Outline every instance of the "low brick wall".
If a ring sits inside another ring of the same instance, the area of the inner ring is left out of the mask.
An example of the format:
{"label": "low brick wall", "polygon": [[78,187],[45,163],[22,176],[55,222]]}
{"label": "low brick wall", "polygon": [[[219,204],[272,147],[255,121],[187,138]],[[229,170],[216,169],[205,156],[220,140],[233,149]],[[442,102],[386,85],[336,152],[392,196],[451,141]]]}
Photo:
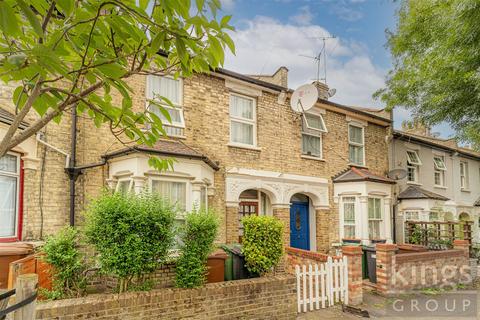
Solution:
{"label": "low brick wall", "polygon": [[454,286],[459,283],[467,283],[471,281],[471,277],[470,262],[468,248],[468,243],[457,241],[454,249],[441,251],[412,252],[399,254],[399,252],[396,244],[377,244],[376,249],[376,264],[377,282],[376,286],[378,291],[383,294],[388,295],[396,294],[413,290],[449,286]]}
{"label": "low brick wall", "polygon": [[37,304],[36,319],[60,319],[64,320],[83,319],[147,319],[286,319],[295,319],[297,311],[295,279],[291,274],[259,278],[208,284],[204,288],[184,289],[171,288],[155,290],[148,292],[135,292],[120,294],[98,294],[76,299],[70,299],[41,303]]}
{"label": "low brick wall", "polygon": [[[285,247],[286,260],[286,264],[285,268],[286,272],[291,273],[295,273],[295,265],[305,265],[322,263],[326,262],[329,255],[317,252],[310,251],[289,247]],[[338,258],[333,256],[332,256],[332,258]]]}

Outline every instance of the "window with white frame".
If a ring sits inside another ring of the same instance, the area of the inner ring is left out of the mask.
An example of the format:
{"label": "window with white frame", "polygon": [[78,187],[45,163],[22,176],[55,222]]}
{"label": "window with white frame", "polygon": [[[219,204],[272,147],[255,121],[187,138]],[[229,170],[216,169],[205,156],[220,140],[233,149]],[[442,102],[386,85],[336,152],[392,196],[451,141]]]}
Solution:
{"label": "window with white frame", "polygon": [[[148,110],[157,115],[163,122],[166,133],[171,136],[183,136],[185,126],[182,103],[183,103],[183,99],[182,80],[166,76],[147,75],[146,95],[148,100],[147,105]],[[168,113],[171,121],[167,120],[166,113]],[[172,105],[171,105],[162,98],[168,99]],[[163,109],[162,111],[159,105],[160,105]]]}
{"label": "window with white frame", "polygon": [[230,143],[248,146],[256,146],[256,132],[257,128],[256,121],[256,106],[255,99],[245,96],[231,93],[230,96]]}
{"label": "window with white frame", "polygon": [[416,151],[411,150],[407,150],[406,155],[407,153],[407,180],[411,182],[417,182],[418,180],[418,174],[419,168],[422,164],[418,155],[418,152]]}
{"label": "window with white frame", "polygon": [[433,160],[434,162],[434,184],[437,186],[445,186],[445,174],[446,168],[444,158],[443,156],[434,156]]}
{"label": "window with white frame", "polygon": [[19,210],[18,211],[19,195],[20,159],[17,155],[9,153],[0,158],[0,234],[0,238],[10,238],[17,237],[18,230]]}
{"label": "window with white frame", "polygon": [[344,238],[355,238],[355,204],[356,198],[354,197],[344,197],[342,198],[343,204],[343,214],[344,234]]}
{"label": "window with white frame", "polygon": [[460,181],[461,189],[468,189],[468,163],[465,161],[461,161],[460,164]]}
{"label": "window with white frame", "polygon": [[122,194],[125,194],[133,191],[133,180],[131,179],[120,179],[117,183],[115,191]]}
{"label": "window with white frame", "polygon": [[186,182],[182,182],[163,180],[152,180],[152,187],[151,185],[152,192],[155,192],[159,194],[167,200],[173,205],[176,206],[179,211],[184,212],[186,211]]}
{"label": "window with white frame", "polygon": [[419,221],[419,212],[417,211],[405,211],[404,214],[404,221]]}
{"label": "window with white frame", "polygon": [[368,198],[368,221],[369,235],[369,239],[379,239],[381,236],[381,231],[380,233],[381,227],[382,217],[381,198]]}
{"label": "window with white frame", "polygon": [[323,118],[320,114],[316,114],[306,113],[304,119],[302,116],[302,154],[318,158],[322,158],[322,133],[326,132],[325,124]]}
{"label": "window with white frame", "polygon": [[349,124],[348,129],[349,151],[349,159],[350,163],[360,165],[365,165],[364,154],[364,127],[360,126]]}

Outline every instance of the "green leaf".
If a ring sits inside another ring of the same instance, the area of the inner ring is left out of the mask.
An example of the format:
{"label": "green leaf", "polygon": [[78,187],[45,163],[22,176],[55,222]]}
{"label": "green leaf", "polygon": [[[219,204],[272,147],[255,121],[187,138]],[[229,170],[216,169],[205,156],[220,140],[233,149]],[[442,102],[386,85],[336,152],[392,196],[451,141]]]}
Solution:
{"label": "green leaf", "polygon": [[31,27],[32,27],[39,37],[43,38],[43,32],[42,27],[37,17],[31,9],[25,2],[24,0],[17,0],[17,3],[29,22],[30,22]]}
{"label": "green leaf", "polygon": [[7,2],[8,1],[0,1],[0,26],[2,31],[7,35],[16,35],[20,33],[20,30],[17,18],[17,16],[13,10]]}
{"label": "green leaf", "polygon": [[56,0],[56,2],[60,8],[64,11],[64,13],[68,16],[71,14],[74,7],[74,4],[75,0]]}
{"label": "green leaf", "polygon": [[105,64],[97,67],[105,76],[110,78],[117,79],[121,78],[125,73],[126,72],[124,68],[123,67],[116,63],[112,63],[108,64]]}

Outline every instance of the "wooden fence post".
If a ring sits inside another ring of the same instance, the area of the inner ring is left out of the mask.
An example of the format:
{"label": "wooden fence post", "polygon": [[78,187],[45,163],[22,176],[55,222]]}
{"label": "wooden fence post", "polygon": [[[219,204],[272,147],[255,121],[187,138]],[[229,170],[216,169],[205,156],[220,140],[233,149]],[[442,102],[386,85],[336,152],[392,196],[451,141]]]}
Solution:
{"label": "wooden fence post", "polygon": [[[16,280],[16,284],[15,288],[16,290],[15,299],[16,303],[20,302],[37,293],[38,274],[24,274],[18,276]],[[35,316],[36,300],[14,312],[14,320],[35,320]]]}

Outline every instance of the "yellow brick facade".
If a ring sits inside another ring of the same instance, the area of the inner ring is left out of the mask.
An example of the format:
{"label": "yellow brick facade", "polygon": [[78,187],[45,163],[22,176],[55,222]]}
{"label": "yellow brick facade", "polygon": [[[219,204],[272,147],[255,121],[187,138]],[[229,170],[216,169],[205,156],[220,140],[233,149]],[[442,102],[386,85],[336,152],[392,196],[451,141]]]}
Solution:
{"label": "yellow brick facade", "polygon": [[[218,163],[220,168],[214,175],[215,193],[209,197],[209,205],[223,217],[219,242],[234,241],[239,222],[234,218],[237,213],[235,208],[226,208],[226,175],[229,168],[235,167],[328,179],[328,208],[315,209],[316,221],[316,241],[318,251],[327,251],[332,243],[339,241],[339,218],[337,206],[333,198],[332,176],[348,168],[348,117],[356,117],[369,123],[365,128],[365,153],[366,165],[374,174],[385,175],[388,169],[387,136],[389,132],[389,122],[370,117],[364,112],[347,111],[330,103],[318,103],[319,107],[327,111],[323,116],[328,132],[323,135],[323,160],[306,159],[301,157],[301,117],[290,110],[288,97],[283,103],[279,103],[279,93],[255,85],[255,90],[262,92],[256,97],[257,131],[257,150],[229,146],[230,135],[229,96],[232,89],[228,88],[224,78],[214,75],[196,75],[183,81],[183,102],[185,125],[183,142]],[[23,240],[35,240],[40,238],[40,229],[45,235],[53,233],[68,222],[69,194],[68,177],[64,170],[65,156],[38,144],[37,153],[38,162],[35,169],[25,169],[23,228]],[[119,149],[120,145],[105,127],[97,129],[85,114],[78,118],[77,165],[99,162],[103,154]],[[85,170],[76,182],[77,222],[81,224],[82,212],[90,199],[98,195],[106,185],[109,169],[109,164],[101,167]],[[47,142],[70,153],[70,116],[66,114],[59,125],[51,123],[46,128]],[[145,90],[146,81],[144,76],[135,76],[127,81],[134,91],[134,107],[142,111],[146,106]],[[286,221],[288,229],[288,208],[277,210]],[[1,99],[1,107],[12,110],[7,99]],[[2,96],[8,96],[9,91],[4,89]],[[120,102],[119,94],[113,98]]]}

